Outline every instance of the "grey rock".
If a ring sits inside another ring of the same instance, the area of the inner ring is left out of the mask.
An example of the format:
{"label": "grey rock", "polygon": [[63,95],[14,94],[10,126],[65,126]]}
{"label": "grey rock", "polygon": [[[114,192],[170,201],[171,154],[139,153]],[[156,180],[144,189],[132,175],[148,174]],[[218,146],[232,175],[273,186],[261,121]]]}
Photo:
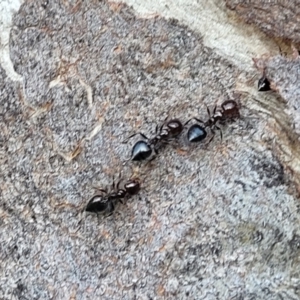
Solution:
{"label": "grey rock", "polygon": [[[139,18],[127,5],[91,0],[80,2],[44,1],[25,1],[14,17],[10,40],[10,55],[16,72],[22,76],[23,83],[12,81],[0,66],[0,114],[1,120],[0,163],[0,214],[1,240],[0,298],[7,299],[299,299],[299,213],[296,184],[285,163],[271,145],[276,133],[263,110],[258,110],[252,95],[236,92],[237,76],[249,78],[253,75],[233,64],[204,45],[201,36],[176,21],[160,18]],[[129,158],[134,139],[126,144],[121,143],[130,133],[141,131],[150,135],[168,114],[186,121],[193,116],[207,118],[206,104],[211,108],[229,98],[238,100],[241,107],[241,118],[222,127],[223,139],[217,133],[211,143],[190,147],[183,136],[176,146],[168,145],[152,163],[133,168],[130,163],[123,167],[123,162]],[[116,208],[115,214],[107,218],[81,213],[94,191],[93,186],[108,187],[120,172],[126,180],[134,172],[143,180],[141,192]]]}

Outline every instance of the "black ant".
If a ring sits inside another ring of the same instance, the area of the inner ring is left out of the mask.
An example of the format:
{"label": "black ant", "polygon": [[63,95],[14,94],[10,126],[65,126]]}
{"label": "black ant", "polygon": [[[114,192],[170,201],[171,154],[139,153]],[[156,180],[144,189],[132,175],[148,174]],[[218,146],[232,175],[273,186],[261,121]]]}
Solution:
{"label": "black ant", "polygon": [[197,118],[193,118],[187,121],[185,125],[189,123],[191,120],[195,120],[199,123],[204,125],[202,126],[198,124],[193,124],[189,129],[187,135],[188,141],[192,143],[200,142],[206,138],[207,134],[206,128],[208,127],[212,131],[213,135],[208,143],[210,143],[214,136],[215,132],[214,130],[216,129],[220,131],[221,139],[222,137],[222,133],[221,128],[217,125],[219,122],[222,123],[228,120],[236,118],[240,116],[239,112],[239,108],[237,102],[233,100],[225,100],[221,105],[221,109],[217,109],[216,105],[213,111],[213,115],[207,107],[208,116],[209,114],[209,119],[205,122]]}
{"label": "black ant", "polygon": [[[266,71],[264,68],[263,73],[262,77],[258,80],[258,91],[270,91],[271,89],[271,84],[266,75],[265,76]],[[281,48],[280,51],[281,53]]]}
{"label": "black ant", "polygon": [[136,133],[127,138],[124,142],[125,143],[131,138],[136,135],[140,135],[146,140],[140,140],[133,146],[131,156],[131,160],[136,161],[143,161],[151,156],[153,149],[156,155],[158,154],[158,150],[162,143],[168,143],[170,139],[175,137],[179,135],[183,130],[183,125],[179,119],[172,119],[163,123],[159,129],[157,124],[156,126],[155,135],[153,138],[149,138],[142,133]]}
{"label": "black ant", "polygon": [[258,80],[258,91],[267,91],[271,90],[270,83],[270,81],[264,76],[262,77]]}
{"label": "black ant", "polygon": [[123,188],[119,187],[121,181],[119,181],[117,185],[113,182],[111,191],[109,193],[106,189],[102,189],[96,188],[105,195],[98,194],[93,196],[89,201],[84,211],[96,213],[105,212],[112,214],[115,208],[115,204],[118,202],[124,203],[122,201],[126,196],[130,196],[134,195],[138,193],[140,189],[140,181],[138,178],[134,178],[127,181],[123,186]]}

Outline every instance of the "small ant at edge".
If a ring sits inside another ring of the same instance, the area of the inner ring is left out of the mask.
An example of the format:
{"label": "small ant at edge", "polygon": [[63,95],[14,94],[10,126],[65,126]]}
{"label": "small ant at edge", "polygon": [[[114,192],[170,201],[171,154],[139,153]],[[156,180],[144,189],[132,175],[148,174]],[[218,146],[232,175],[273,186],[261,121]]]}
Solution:
{"label": "small ant at edge", "polygon": [[264,76],[262,77],[258,80],[258,91],[270,91],[271,89],[270,85],[270,81]]}

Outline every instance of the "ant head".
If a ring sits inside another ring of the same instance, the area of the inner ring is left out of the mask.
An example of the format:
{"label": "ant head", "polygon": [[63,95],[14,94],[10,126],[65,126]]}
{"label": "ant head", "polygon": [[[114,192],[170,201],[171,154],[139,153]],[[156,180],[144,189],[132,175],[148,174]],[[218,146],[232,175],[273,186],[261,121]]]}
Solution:
{"label": "ant head", "polygon": [[140,180],[137,178],[133,178],[129,180],[124,184],[124,188],[128,194],[133,195],[137,194],[139,191],[141,186],[140,184]]}
{"label": "ant head", "polygon": [[239,111],[239,107],[237,102],[233,100],[227,100],[223,102],[221,106],[222,108],[223,117],[226,119],[232,119],[237,118],[240,116]]}
{"label": "ant head", "polygon": [[[124,182],[121,178],[121,181],[120,179],[117,185],[117,193],[121,198],[125,197],[126,193],[127,193],[130,195],[134,195],[138,193],[140,189],[141,183],[141,181],[138,176],[139,170],[139,168],[132,166],[130,166],[131,171],[131,175],[128,180]],[[120,188],[120,185],[122,181],[122,187],[124,188]]]}
{"label": "ant head", "polygon": [[171,119],[165,124],[169,133],[173,136],[176,136],[180,134],[183,130],[183,125],[179,119]]}

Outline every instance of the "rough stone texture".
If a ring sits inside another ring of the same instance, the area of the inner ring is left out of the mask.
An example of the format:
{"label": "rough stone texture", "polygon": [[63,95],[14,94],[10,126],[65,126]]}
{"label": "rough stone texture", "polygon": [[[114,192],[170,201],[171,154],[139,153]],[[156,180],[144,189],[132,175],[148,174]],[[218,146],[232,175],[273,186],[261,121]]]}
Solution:
{"label": "rough stone texture", "polygon": [[236,0],[225,0],[227,7],[235,11],[243,20],[249,24],[253,24],[259,27],[264,32],[270,36],[275,37],[279,37],[283,39],[300,45],[300,30],[298,25],[300,21],[300,0],[286,1],[268,1],[254,0],[250,1]]}
{"label": "rough stone texture", "polygon": [[265,75],[271,83],[271,88],[277,92],[286,102],[287,107],[285,111],[290,117],[293,122],[294,128],[296,133],[300,136],[300,104],[299,106],[300,89],[299,78],[300,74],[300,59],[298,55],[294,58],[290,58],[283,56],[276,56],[267,58],[263,58],[257,61],[258,66],[263,65]]}
{"label": "rough stone texture", "polygon": [[[288,122],[279,123],[265,103],[275,103],[278,111],[285,105],[271,94],[236,93],[237,79],[245,78],[244,86],[253,75],[226,60],[204,45],[200,35],[191,31],[174,20],[165,20],[159,17],[139,18],[125,5],[100,1],[58,1],[38,2],[27,0],[14,17],[10,40],[10,55],[16,71],[23,77],[23,83],[13,82],[0,66],[1,172],[0,183],[1,198],[0,205],[1,247],[0,298],[7,299],[266,299],[296,299],[300,298],[299,265],[300,250],[299,211],[295,170],[286,160],[277,144],[284,142],[288,148]],[[241,105],[241,120],[222,126],[223,140],[217,134],[211,143],[190,147],[183,136],[177,145],[166,147],[151,164],[134,168],[143,181],[142,191],[118,207],[114,215],[107,218],[82,215],[82,210],[94,191],[91,186],[108,186],[121,170],[125,179],[131,176],[133,164],[121,165],[129,157],[134,138],[127,144],[120,144],[130,133],[141,130],[150,136],[155,124],[162,122],[168,114],[186,120],[195,115],[202,119],[207,118],[206,105],[212,107],[228,98],[235,98]]]}
{"label": "rough stone texture", "polygon": [[273,103],[265,103],[270,113],[276,118],[277,122],[281,127],[286,138],[283,137],[282,133],[278,132],[278,136],[282,137],[277,140],[283,145],[278,145],[287,156],[284,160],[290,158],[290,161],[286,163],[294,171],[294,179],[299,188],[299,177],[300,171],[298,159],[299,140],[300,130],[299,97],[300,93],[299,76],[300,61],[298,51],[293,47],[293,55],[290,57],[280,55],[272,56],[267,55],[254,59],[255,64],[258,70],[270,81],[272,91],[265,93],[271,95],[276,93],[279,96],[278,99],[281,103],[279,107]]}

